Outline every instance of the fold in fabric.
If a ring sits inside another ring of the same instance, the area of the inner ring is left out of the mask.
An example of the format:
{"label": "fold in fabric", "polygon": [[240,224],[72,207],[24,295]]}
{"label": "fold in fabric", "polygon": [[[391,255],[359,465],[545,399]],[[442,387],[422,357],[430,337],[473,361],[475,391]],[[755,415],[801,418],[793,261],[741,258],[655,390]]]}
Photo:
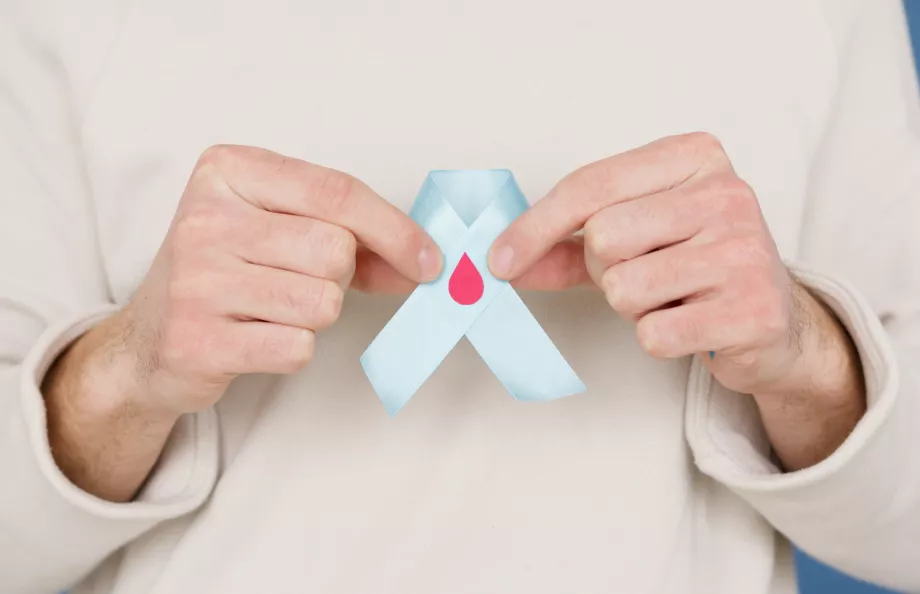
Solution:
{"label": "fold in fabric", "polygon": [[[509,170],[460,170],[429,172],[409,215],[428,232],[444,254],[444,270],[439,278],[416,289],[368,347],[360,359],[364,371],[388,412],[394,416],[417,391],[463,336],[467,337],[491,370],[516,400],[545,401],[585,391],[585,387],[508,282],[497,279],[488,272],[487,255],[493,240],[529,206]],[[460,264],[464,283],[470,274],[465,254],[475,268],[482,285],[459,300],[450,280]]]}

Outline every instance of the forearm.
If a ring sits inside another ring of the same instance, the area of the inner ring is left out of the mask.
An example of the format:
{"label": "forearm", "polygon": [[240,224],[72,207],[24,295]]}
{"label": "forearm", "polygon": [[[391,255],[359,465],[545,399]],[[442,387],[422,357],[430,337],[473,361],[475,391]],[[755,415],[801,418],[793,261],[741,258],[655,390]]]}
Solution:
{"label": "forearm", "polygon": [[116,316],[107,320],[86,334],[62,354],[46,376],[42,389],[46,401],[48,432],[53,456],[60,470],[79,488],[105,500],[123,502],[131,500],[146,479],[157,460],[177,418],[175,414],[157,411],[145,404],[144,383],[138,371],[137,356],[129,345],[130,326],[122,317]]}
{"label": "forearm", "polygon": [[795,340],[800,341],[798,360],[782,384],[768,393],[753,394],[768,436],[774,451],[786,471],[796,471],[815,465],[829,456],[845,441],[865,412],[866,406],[864,381],[858,355],[850,337],[831,311],[799,285],[796,289],[797,308],[803,321]]}

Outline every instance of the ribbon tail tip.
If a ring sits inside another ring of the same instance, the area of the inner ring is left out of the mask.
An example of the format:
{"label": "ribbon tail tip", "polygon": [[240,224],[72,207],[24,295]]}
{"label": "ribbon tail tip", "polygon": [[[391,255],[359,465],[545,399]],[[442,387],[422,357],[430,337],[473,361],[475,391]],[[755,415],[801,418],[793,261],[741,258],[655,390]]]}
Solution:
{"label": "ribbon tail tip", "polygon": [[571,396],[583,393],[587,391],[587,387],[577,377],[574,383],[561,393],[559,397],[560,398]]}
{"label": "ribbon tail tip", "polygon": [[556,388],[551,390],[529,390],[525,388],[518,388],[516,389],[506,385],[506,388],[513,398],[520,402],[547,402],[586,392],[588,388],[576,377],[563,386],[556,386]]}

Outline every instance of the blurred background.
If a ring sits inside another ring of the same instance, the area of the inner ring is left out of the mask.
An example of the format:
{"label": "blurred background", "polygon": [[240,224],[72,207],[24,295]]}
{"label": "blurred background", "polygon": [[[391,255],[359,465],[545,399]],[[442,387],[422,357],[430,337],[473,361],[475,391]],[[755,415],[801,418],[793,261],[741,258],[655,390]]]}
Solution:
{"label": "blurred background", "polygon": [[[895,594],[890,591],[859,582],[829,568],[811,559],[802,553],[798,553],[797,558],[799,587],[801,594]],[[920,0],[904,0],[908,20],[914,44],[914,59],[915,65],[920,65]]]}

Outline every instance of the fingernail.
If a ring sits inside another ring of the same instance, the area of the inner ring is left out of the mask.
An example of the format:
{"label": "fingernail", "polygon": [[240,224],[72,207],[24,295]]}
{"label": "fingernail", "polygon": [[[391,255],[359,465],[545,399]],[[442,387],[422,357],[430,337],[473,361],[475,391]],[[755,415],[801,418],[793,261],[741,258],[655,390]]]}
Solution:
{"label": "fingernail", "polygon": [[418,258],[421,280],[424,282],[429,282],[438,278],[442,267],[440,251],[429,246],[424,246],[419,253]]}
{"label": "fingernail", "polygon": [[514,254],[513,247],[506,245],[495,247],[489,253],[489,266],[491,271],[496,277],[508,279],[512,271]]}

